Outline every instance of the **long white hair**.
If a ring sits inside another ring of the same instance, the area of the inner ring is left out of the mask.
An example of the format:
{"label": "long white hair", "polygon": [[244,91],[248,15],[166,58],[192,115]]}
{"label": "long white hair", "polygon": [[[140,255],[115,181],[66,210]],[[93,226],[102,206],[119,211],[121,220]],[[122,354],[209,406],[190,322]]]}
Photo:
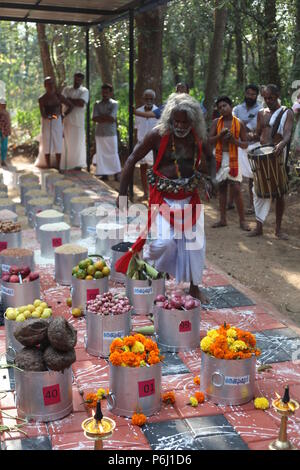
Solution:
{"label": "long white hair", "polygon": [[173,117],[174,113],[178,111],[182,111],[186,112],[191,124],[200,140],[204,140],[206,137],[206,127],[205,122],[201,108],[199,102],[188,94],[184,93],[183,94],[173,93],[169,97],[162,114],[160,119],[158,123],[155,127],[158,131],[161,136],[169,132],[172,128],[173,121]]}

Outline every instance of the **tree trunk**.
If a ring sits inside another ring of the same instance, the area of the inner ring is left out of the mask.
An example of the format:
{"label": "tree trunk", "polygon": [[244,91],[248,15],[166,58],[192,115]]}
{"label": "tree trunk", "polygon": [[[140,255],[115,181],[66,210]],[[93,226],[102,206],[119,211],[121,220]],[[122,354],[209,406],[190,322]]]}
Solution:
{"label": "tree trunk", "polygon": [[195,67],[196,47],[196,35],[192,32],[190,36],[188,51],[186,58],[187,82],[190,88],[194,88],[194,71]]}
{"label": "tree trunk", "polygon": [[240,0],[237,0],[236,4],[237,3],[234,16],[234,33],[235,37],[236,55],[236,79],[238,88],[244,86],[244,65],[243,54],[242,31],[242,20],[240,10]]}
{"label": "tree trunk", "polygon": [[222,6],[222,0],[215,0],[215,7],[214,30],[213,38],[211,43],[208,62],[208,70],[205,91],[205,96],[204,105],[207,110],[206,121],[210,123],[213,109],[214,101],[218,92],[222,61],[222,57],[224,37],[227,17],[227,10],[223,4]]}
{"label": "tree trunk", "polygon": [[226,82],[229,70],[230,64],[230,59],[232,47],[232,36],[231,33],[227,42],[226,51],[226,56],[222,74],[222,81],[224,85],[224,88],[226,88]]}
{"label": "tree trunk", "polygon": [[278,44],[276,16],[276,0],[265,0],[264,7],[265,26],[264,37],[264,60],[263,75],[263,79],[266,84],[272,83],[280,87],[280,76],[279,71],[278,58],[277,54]]}
{"label": "tree trunk", "polygon": [[112,64],[111,49],[107,38],[104,31],[100,33],[96,27],[94,27],[95,41],[94,48],[96,59],[96,65],[98,70],[101,77],[102,83],[108,83],[112,84]]}
{"label": "tree trunk", "polygon": [[36,28],[37,26],[38,40],[39,44],[42,63],[44,75],[44,77],[50,76],[51,77],[56,81],[56,79],[53,66],[50,55],[49,46],[46,35],[46,29],[45,24],[43,24],[37,23]]}
{"label": "tree trunk", "polygon": [[142,105],[142,97],[145,89],[150,88],[154,90],[156,94],[156,103],[162,103],[162,75],[163,63],[162,44],[164,19],[166,8],[161,7],[154,10],[136,15],[137,40],[138,46],[138,54],[136,66],[136,72],[137,78],[135,88],[135,99],[137,107]]}
{"label": "tree trunk", "polygon": [[292,80],[299,80],[300,78],[300,0],[295,0],[296,10],[296,21],[294,35],[294,60],[292,72]]}

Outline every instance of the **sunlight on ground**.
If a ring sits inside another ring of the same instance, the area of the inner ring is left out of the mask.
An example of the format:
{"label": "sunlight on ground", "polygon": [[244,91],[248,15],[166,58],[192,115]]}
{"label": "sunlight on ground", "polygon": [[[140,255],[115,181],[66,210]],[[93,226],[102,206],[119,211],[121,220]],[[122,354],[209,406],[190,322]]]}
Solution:
{"label": "sunlight on ground", "polygon": [[282,269],[273,267],[272,270],[272,272],[276,273],[277,275],[281,277],[288,283],[300,291],[299,276],[299,271],[287,271],[285,268],[284,272]]}

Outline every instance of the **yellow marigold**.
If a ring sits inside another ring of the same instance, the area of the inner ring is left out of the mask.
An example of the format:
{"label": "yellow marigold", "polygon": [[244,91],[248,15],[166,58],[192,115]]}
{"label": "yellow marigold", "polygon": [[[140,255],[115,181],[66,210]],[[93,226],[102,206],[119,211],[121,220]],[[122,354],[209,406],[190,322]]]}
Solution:
{"label": "yellow marigold", "polygon": [[105,397],[106,393],[105,389],[101,388],[99,390],[98,388],[97,394],[97,398],[101,400]]}
{"label": "yellow marigold", "polygon": [[235,352],[244,350],[248,349],[248,347],[244,341],[238,340],[236,341],[234,341],[234,342],[230,347],[231,350],[235,351]]}
{"label": "yellow marigold", "polygon": [[234,339],[237,338],[237,332],[235,328],[229,328],[227,331],[227,337],[234,338]]}
{"label": "yellow marigold", "polygon": [[259,397],[254,399],[254,405],[256,409],[260,409],[264,410],[269,408],[269,401],[264,397]]}
{"label": "yellow marigold", "polygon": [[142,343],[139,341],[135,341],[131,349],[132,352],[135,353],[143,353],[145,349],[143,343]]}
{"label": "yellow marigold", "polygon": [[209,352],[210,348],[213,343],[213,341],[211,337],[207,336],[201,340],[200,344],[202,351],[207,352]]}
{"label": "yellow marigold", "polygon": [[207,332],[207,336],[213,339],[215,339],[218,335],[219,337],[219,332],[218,334],[217,330],[213,329],[212,330],[208,330]]}
{"label": "yellow marigold", "polygon": [[142,426],[145,424],[147,419],[145,415],[141,413],[134,413],[132,416],[132,423],[133,425]]}
{"label": "yellow marigold", "polygon": [[230,346],[235,342],[234,338],[230,337],[227,337],[227,342],[228,346]]}
{"label": "yellow marigold", "polygon": [[192,407],[197,407],[198,405],[198,401],[193,395],[191,398],[190,396],[189,403]]}
{"label": "yellow marigold", "polygon": [[200,377],[199,376],[195,376],[193,380],[196,385],[200,385]]}

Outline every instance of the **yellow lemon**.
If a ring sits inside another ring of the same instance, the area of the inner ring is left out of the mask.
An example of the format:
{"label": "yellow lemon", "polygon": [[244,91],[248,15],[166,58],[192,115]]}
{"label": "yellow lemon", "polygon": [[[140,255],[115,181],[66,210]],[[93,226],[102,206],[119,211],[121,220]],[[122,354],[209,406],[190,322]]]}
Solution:
{"label": "yellow lemon", "polygon": [[22,313],[26,311],[27,310],[27,306],[22,306],[17,309],[19,309],[19,313]]}
{"label": "yellow lemon", "polygon": [[42,313],[44,309],[40,306],[36,308],[34,312],[36,312],[40,314],[42,314]]}
{"label": "yellow lemon", "polygon": [[110,272],[110,270],[106,265],[102,270],[102,274],[105,276],[109,276]]}
{"label": "yellow lemon", "polygon": [[85,278],[85,280],[93,280],[93,276],[91,275],[87,275]]}
{"label": "yellow lemon", "polygon": [[10,320],[16,320],[17,314],[14,309],[10,308],[9,310],[8,308],[5,314],[7,319]]}
{"label": "yellow lemon", "polygon": [[23,316],[24,315],[26,319],[30,317],[31,317],[32,313],[30,310],[25,310],[27,311],[23,312]]}
{"label": "yellow lemon", "polygon": [[41,307],[43,309],[48,308],[48,306],[46,302],[42,302],[39,307]]}
{"label": "yellow lemon", "polygon": [[83,314],[82,313],[80,308],[73,308],[72,311],[72,315],[75,317],[79,317]]}
{"label": "yellow lemon", "polygon": [[41,314],[41,312],[36,310],[35,311],[31,313],[31,317],[34,318],[40,318]]}
{"label": "yellow lemon", "polygon": [[70,296],[68,299],[67,297],[66,303],[68,307],[72,307],[72,299]]}
{"label": "yellow lemon", "polygon": [[35,299],[33,303],[34,307],[38,307],[41,303],[41,300],[40,299],[36,299],[36,301]]}
{"label": "yellow lemon", "polygon": [[16,321],[18,322],[22,322],[26,320],[25,316],[23,315],[25,314],[20,313],[22,314],[20,314],[16,317]]}
{"label": "yellow lemon", "polygon": [[33,304],[28,304],[27,307],[27,311],[28,309],[31,313],[32,312],[36,309],[35,308]]}
{"label": "yellow lemon", "polygon": [[41,316],[41,318],[49,318],[52,314],[52,309],[49,308],[45,308]]}

